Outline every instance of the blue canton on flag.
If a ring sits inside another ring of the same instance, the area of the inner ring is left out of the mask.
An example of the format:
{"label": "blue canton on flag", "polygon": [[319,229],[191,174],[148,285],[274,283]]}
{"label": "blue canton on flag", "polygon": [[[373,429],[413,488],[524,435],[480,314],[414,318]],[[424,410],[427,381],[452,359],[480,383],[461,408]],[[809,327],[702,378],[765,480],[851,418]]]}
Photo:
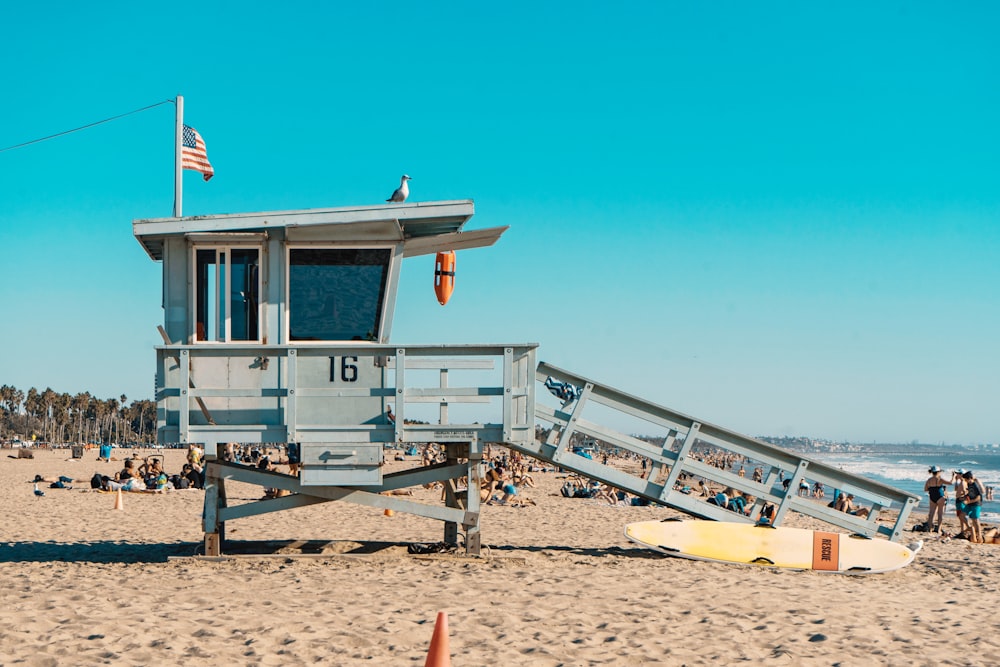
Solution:
{"label": "blue canton on flag", "polygon": [[208,159],[205,143],[200,135],[194,128],[184,125],[182,141],[182,168],[201,172],[205,181],[210,180],[214,174],[214,170]]}

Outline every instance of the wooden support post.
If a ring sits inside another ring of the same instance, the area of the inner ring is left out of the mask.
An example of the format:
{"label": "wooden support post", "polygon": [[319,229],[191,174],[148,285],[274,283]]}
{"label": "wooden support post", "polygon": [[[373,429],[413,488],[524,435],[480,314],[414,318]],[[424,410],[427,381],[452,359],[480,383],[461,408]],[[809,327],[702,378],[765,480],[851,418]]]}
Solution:
{"label": "wooden support post", "polygon": [[466,534],[466,554],[472,556],[481,556],[481,534],[478,524],[475,527],[468,530]]}
{"label": "wooden support post", "polygon": [[[224,478],[218,476],[216,484],[218,489],[217,503],[220,509],[228,507],[228,503],[226,487]],[[226,535],[225,521],[218,521],[218,531],[220,543],[220,550],[225,543]]]}
{"label": "wooden support post", "polygon": [[[446,544],[458,544],[458,522],[444,521],[444,534],[443,539]],[[458,461],[458,443],[448,443],[445,445],[446,451],[446,465],[449,466],[457,465]],[[446,492],[445,497],[446,507],[460,507],[453,492],[449,493],[446,491],[455,489],[453,483],[450,479],[448,484],[445,485]]]}
{"label": "wooden support post", "polygon": [[467,516],[475,516],[475,524],[465,525],[465,549],[466,555],[479,556],[481,549],[481,539],[479,522],[481,507],[480,493],[481,485],[481,478],[480,471],[482,460],[482,453],[474,453],[474,447],[470,446],[470,457],[467,461],[467,500],[466,504]]}
{"label": "wooden support post", "polygon": [[206,476],[205,483],[205,497],[203,514],[205,535],[204,544],[206,556],[220,556],[224,537],[224,522],[220,521],[220,510],[227,505],[224,480],[219,474],[219,469],[217,465],[210,462],[205,469]]}
{"label": "wooden support post", "polygon": [[220,535],[217,533],[206,533],[204,540],[204,550],[205,556],[213,557],[217,557],[221,555],[221,544]]}
{"label": "wooden support post", "polygon": [[476,439],[469,443],[468,457],[465,462],[468,491],[468,498],[465,503],[466,517],[474,518],[474,522],[468,521],[464,524],[465,532],[465,555],[470,556],[478,556],[481,548],[479,529],[479,522],[482,502],[479,495],[483,482],[481,473],[483,460],[483,451]]}

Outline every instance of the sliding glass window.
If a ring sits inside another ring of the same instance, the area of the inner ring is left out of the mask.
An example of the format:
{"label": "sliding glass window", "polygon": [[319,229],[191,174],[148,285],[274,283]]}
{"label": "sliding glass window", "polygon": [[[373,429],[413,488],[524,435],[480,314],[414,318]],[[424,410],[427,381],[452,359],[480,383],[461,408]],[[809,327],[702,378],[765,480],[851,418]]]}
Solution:
{"label": "sliding glass window", "polygon": [[194,282],[194,304],[195,341],[205,342],[259,341],[260,295],[260,248],[230,247],[195,247]]}

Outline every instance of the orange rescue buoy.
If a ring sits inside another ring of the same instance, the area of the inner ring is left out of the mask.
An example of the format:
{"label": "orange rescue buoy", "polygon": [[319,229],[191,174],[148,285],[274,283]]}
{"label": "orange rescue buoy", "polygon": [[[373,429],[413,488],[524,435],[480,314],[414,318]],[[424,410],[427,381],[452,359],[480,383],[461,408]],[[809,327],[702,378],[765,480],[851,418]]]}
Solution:
{"label": "orange rescue buoy", "polygon": [[454,290],[455,284],[455,274],[456,256],[454,251],[437,252],[435,263],[434,284],[435,293],[440,304],[445,305],[449,300]]}

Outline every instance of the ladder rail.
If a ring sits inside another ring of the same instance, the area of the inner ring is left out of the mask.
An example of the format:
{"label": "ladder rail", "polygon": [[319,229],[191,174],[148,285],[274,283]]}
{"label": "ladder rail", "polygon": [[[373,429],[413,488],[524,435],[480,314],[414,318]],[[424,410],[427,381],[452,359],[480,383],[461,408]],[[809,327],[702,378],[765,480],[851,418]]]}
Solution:
{"label": "ladder rail", "polygon": [[[539,362],[536,371],[536,385],[549,378],[581,388],[580,400],[564,402],[558,410],[536,402],[535,415],[537,420],[551,424],[558,433],[557,443],[507,442],[513,449],[644,498],[702,518],[743,522],[754,522],[765,502],[776,506],[774,525],[779,525],[791,511],[871,537],[882,534],[892,540],[900,539],[908,516],[915,507],[919,497],[888,485],[849,473],[824,463],[669,409],[544,362]],[[569,447],[575,433],[598,439],[649,460],[650,480],[573,453]],[[588,420],[582,415],[590,405],[599,405],[667,429],[672,442],[668,447],[661,447]],[[740,515],[707,502],[676,487],[688,476],[702,478],[756,497],[751,516]],[[867,518],[838,511],[815,499],[798,495],[799,480],[819,481],[829,488],[853,494],[872,508]],[[706,446],[737,455],[764,469],[764,480],[759,482],[701,461],[698,456]],[[880,524],[881,509],[899,511],[891,525]],[[781,473],[790,482],[785,486],[777,482]],[[667,475],[663,483],[656,481],[661,474]]]}

